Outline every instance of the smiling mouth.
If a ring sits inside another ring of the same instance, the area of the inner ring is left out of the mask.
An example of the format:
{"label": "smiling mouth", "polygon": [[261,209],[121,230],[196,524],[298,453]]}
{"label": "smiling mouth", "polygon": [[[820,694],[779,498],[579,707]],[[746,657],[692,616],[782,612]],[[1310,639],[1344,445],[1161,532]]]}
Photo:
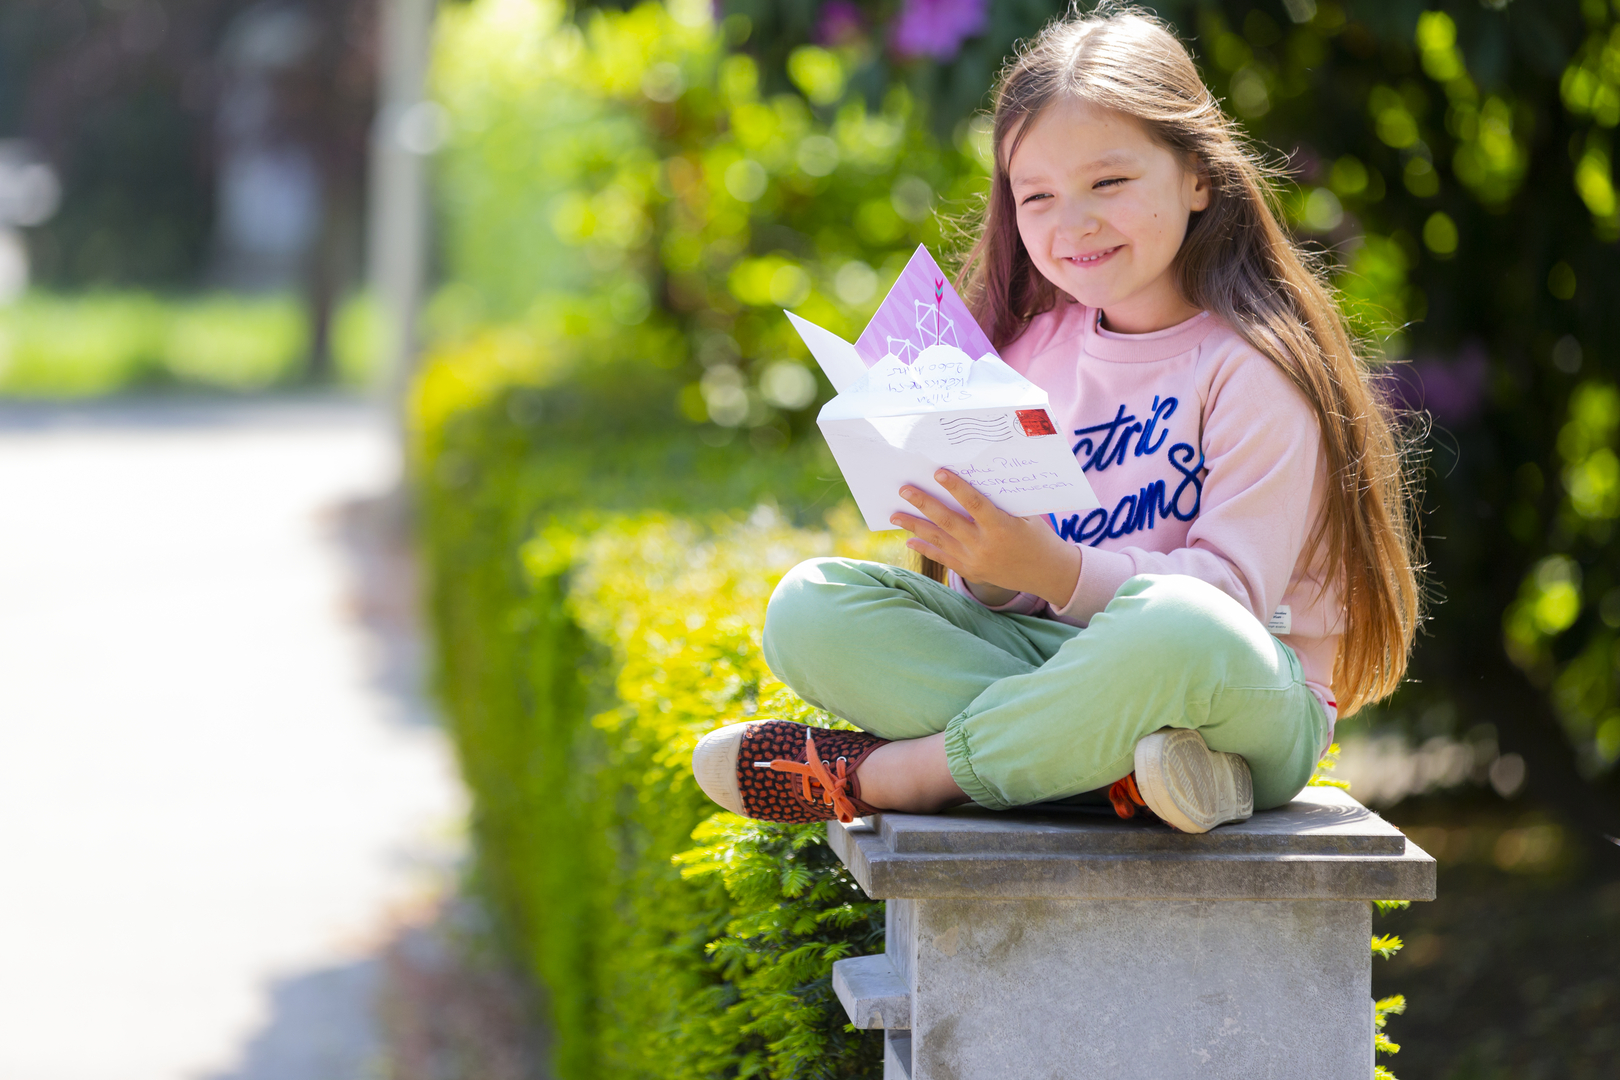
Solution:
{"label": "smiling mouth", "polygon": [[1078,266],[1090,266],[1102,262],[1119,250],[1123,245],[1116,246],[1086,255],[1074,256],[1067,257],[1067,261]]}

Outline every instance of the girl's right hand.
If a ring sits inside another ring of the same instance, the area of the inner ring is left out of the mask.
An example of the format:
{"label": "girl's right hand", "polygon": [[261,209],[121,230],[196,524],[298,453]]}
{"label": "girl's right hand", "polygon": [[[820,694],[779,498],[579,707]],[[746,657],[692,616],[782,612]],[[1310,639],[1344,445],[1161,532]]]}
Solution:
{"label": "girl's right hand", "polygon": [[914,534],[906,546],[950,568],[966,581],[986,583],[1005,589],[1039,596],[1057,609],[1065,607],[1076,592],[1082,561],[1081,549],[1059,538],[1041,518],[1025,519],[1006,514],[955,473],[940,468],[934,477],[971,516],[959,514],[919,488],[902,487],[899,494],[925,515],[893,514],[892,523]]}

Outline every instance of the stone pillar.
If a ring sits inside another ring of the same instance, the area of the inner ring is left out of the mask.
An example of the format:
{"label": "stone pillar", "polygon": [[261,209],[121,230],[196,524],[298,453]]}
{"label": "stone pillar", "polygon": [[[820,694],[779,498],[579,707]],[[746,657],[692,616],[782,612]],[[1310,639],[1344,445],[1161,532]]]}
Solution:
{"label": "stone pillar", "polygon": [[1202,835],[1181,835],[1160,824],[1067,813],[992,813],[970,805],[943,815],[884,814],[828,828],[831,845],[870,896],[887,900],[887,946],[884,954],[841,961],[834,966],[833,985],[856,1026],[885,1030],[885,1080],[1181,1080],[1368,1080],[1374,1070],[1369,900],[1434,898],[1435,860],[1339,788],[1308,788],[1290,805]]}

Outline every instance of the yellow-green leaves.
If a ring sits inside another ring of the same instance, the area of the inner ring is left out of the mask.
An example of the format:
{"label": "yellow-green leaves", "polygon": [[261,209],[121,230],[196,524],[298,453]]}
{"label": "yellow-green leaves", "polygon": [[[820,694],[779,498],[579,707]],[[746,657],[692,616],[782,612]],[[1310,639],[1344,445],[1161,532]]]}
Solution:
{"label": "yellow-green leaves", "polygon": [[1306,786],[1316,787],[1333,787],[1348,791],[1352,788],[1350,782],[1334,777],[1332,773],[1339,763],[1340,745],[1334,741],[1323,755]]}
{"label": "yellow-green leaves", "polygon": [[759,76],[757,65],[752,58],[744,54],[731,54],[721,62],[719,70],[718,87],[723,102],[732,107],[751,102],[758,98]]}
{"label": "yellow-green leaves", "polygon": [[723,173],[725,190],[739,201],[750,203],[759,199],[766,191],[768,179],[765,169],[758,162],[748,158],[743,158],[731,163]]}
{"label": "yellow-green leaves", "polygon": [[[1465,60],[1457,41],[1457,28],[1451,17],[1443,11],[1428,11],[1419,16],[1414,38],[1424,73],[1444,90],[1447,103],[1444,127],[1456,143],[1450,164],[1456,179],[1488,207],[1502,207],[1520,189],[1527,169],[1530,114],[1517,108],[1512,99],[1500,93],[1483,97],[1467,71]],[[1369,107],[1379,138],[1392,147],[1413,152],[1406,162],[1403,179],[1408,190],[1420,198],[1436,195],[1441,184],[1419,126],[1427,101],[1416,84],[1407,82],[1398,89],[1380,84],[1369,94]]]}
{"label": "yellow-green leaves", "polygon": [[1425,73],[1438,82],[1445,83],[1466,75],[1463,58],[1456,44],[1456,27],[1450,16],[1442,11],[1431,11],[1420,14],[1414,37]]}
{"label": "yellow-green leaves", "polygon": [[790,79],[812,104],[824,106],[836,103],[843,96],[845,76],[842,64],[837,56],[830,51],[814,46],[802,46],[793,50],[788,59],[787,68]]}
{"label": "yellow-green leaves", "polygon": [[1559,89],[1565,106],[1576,117],[1589,118],[1593,126],[1588,132],[1575,167],[1574,182],[1576,190],[1592,214],[1594,227],[1600,237],[1610,241],[1620,237],[1620,214],[1613,181],[1610,143],[1607,131],[1620,122],[1620,21],[1604,30],[1606,18],[1594,20],[1595,26],[1563,73]]}
{"label": "yellow-green leaves", "polygon": [[1576,190],[1592,215],[1597,232],[1606,239],[1620,238],[1620,204],[1617,200],[1613,178],[1609,137],[1606,131],[1594,130],[1588,134],[1575,168],[1574,179]]}
{"label": "yellow-green leaves", "polygon": [[781,256],[774,255],[761,258],[743,259],[735,265],[728,279],[728,284],[733,295],[743,303],[756,306],[797,307],[809,296],[811,285],[809,276],[801,266]]}
{"label": "yellow-green leaves", "polygon": [[1367,234],[1350,254],[1346,267],[1337,280],[1346,312],[1358,329],[1378,341],[1384,341],[1386,352],[1399,354],[1399,336],[1415,303],[1421,301],[1407,279],[1411,260],[1400,241],[1392,237]]}
{"label": "yellow-green leaves", "polygon": [[1375,131],[1379,139],[1393,148],[1403,149],[1413,146],[1419,139],[1418,125],[1410,104],[1398,91],[1385,84],[1378,84],[1369,94],[1368,109],[1375,125]]}
{"label": "yellow-green leaves", "polygon": [[1385,959],[1389,959],[1404,946],[1402,939],[1394,935],[1376,935],[1371,938],[1371,951]]}
{"label": "yellow-green leaves", "polygon": [[[1389,1016],[1404,1013],[1406,1006],[1405,995],[1394,995],[1378,1000],[1374,1003],[1375,1049],[1377,1053],[1397,1054],[1401,1047],[1389,1039],[1384,1031]],[[1376,1067],[1375,1080],[1395,1080],[1394,1076],[1382,1065]],[[1402,946],[1399,938],[1391,938],[1396,948],[1389,953],[1382,953],[1386,958]],[[1374,951],[1379,952],[1379,938],[1374,937],[1373,942]]]}
{"label": "yellow-green leaves", "polygon": [[1620,514],[1620,462],[1610,447],[1603,447],[1567,467],[1563,478],[1574,508],[1583,518],[1609,520]]}
{"label": "yellow-green leaves", "polygon": [[1570,400],[1569,419],[1559,431],[1558,450],[1566,464],[1563,475],[1564,484],[1574,510],[1583,519],[1608,522],[1620,515],[1620,458],[1616,457],[1614,446],[1616,432],[1620,425],[1620,392],[1611,384],[1586,382],[1577,387]]}
{"label": "yellow-green leaves", "polygon": [[1453,157],[1453,168],[1458,180],[1471,189],[1487,205],[1502,205],[1519,189],[1528,165],[1528,152],[1524,144],[1528,135],[1529,117],[1518,115],[1506,98],[1492,95],[1476,108],[1470,101],[1453,102],[1449,120],[1459,144]]}
{"label": "yellow-green leaves", "polygon": [[1344,155],[1336,160],[1331,167],[1329,175],[1330,185],[1333,191],[1343,197],[1359,196],[1368,190],[1370,178],[1369,170],[1361,160],[1352,155]]}
{"label": "yellow-green leaves", "polygon": [[1615,25],[1606,34],[1600,30],[1590,33],[1561,77],[1560,90],[1566,108],[1578,116],[1588,116],[1601,127],[1613,128],[1620,119],[1620,25]]}
{"label": "yellow-green leaves", "polygon": [[1339,198],[1328,186],[1307,189],[1297,211],[1297,221],[1307,232],[1327,232],[1337,228],[1344,218],[1344,208]]}
{"label": "yellow-green leaves", "polygon": [[1557,634],[1572,625],[1579,613],[1581,605],[1580,591],[1581,575],[1579,565],[1566,556],[1554,555],[1539,561],[1531,577],[1533,589],[1530,597],[1529,612],[1536,630],[1543,635]]}
{"label": "yellow-green leaves", "polygon": [[1424,244],[1431,252],[1443,258],[1451,256],[1457,250],[1459,239],[1458,230],[1453,220],[1446,213],[1437,211],[1427,219],[1422,231]]}
{"label": "yellow-green leaves", "polygon": [[1554,554],[1541,559],[1521,584],[1519,597],[1509,608],[1503,620],[1508,653],[1523,667],[1534,668],[1545,660],[1545,648],[1550,639],[1573,625],[1581,610],[1581,567],[1568,556]]}
{"label": "yellow-green leaves", "polygon": [[1547,289],[1556,299],[1569,300],[1575,296],[1578,282],[1577,275],[1567,261],[1559,260],[1550,268],[1547,278]]}

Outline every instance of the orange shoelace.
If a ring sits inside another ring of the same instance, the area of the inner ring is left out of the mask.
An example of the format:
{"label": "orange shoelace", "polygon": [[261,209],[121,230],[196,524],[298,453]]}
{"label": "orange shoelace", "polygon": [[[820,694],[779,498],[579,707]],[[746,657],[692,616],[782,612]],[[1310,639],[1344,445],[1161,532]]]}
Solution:
{"label": "orange shoelace", "polygon": [[[812,803],[822,802],[833,808],[838,820],[845,825],[853,822],[856,816],[855,807],[849,795],[851,777],[847,776],[847,758],[839,757],[836,761],[836,777],[831,773],[820,757],[814,743],[812,733],[806,730],[806,762],[797,762],[785,759],[778,759],[768,762],[755,761],[754,767],[798,774],[802,779],[802,794],[806,801]],[[819,799],[813,790],[812,784],[822,789]]]}
{"label": "orange shoelace", "polygon": [[1130,819],[1137,815],[1138,808],[1145,808],[1146,804],[1135,782],[1134,772],[1114,783],[1108,790],[1108,797],[1118,817],[1122,819]]}

